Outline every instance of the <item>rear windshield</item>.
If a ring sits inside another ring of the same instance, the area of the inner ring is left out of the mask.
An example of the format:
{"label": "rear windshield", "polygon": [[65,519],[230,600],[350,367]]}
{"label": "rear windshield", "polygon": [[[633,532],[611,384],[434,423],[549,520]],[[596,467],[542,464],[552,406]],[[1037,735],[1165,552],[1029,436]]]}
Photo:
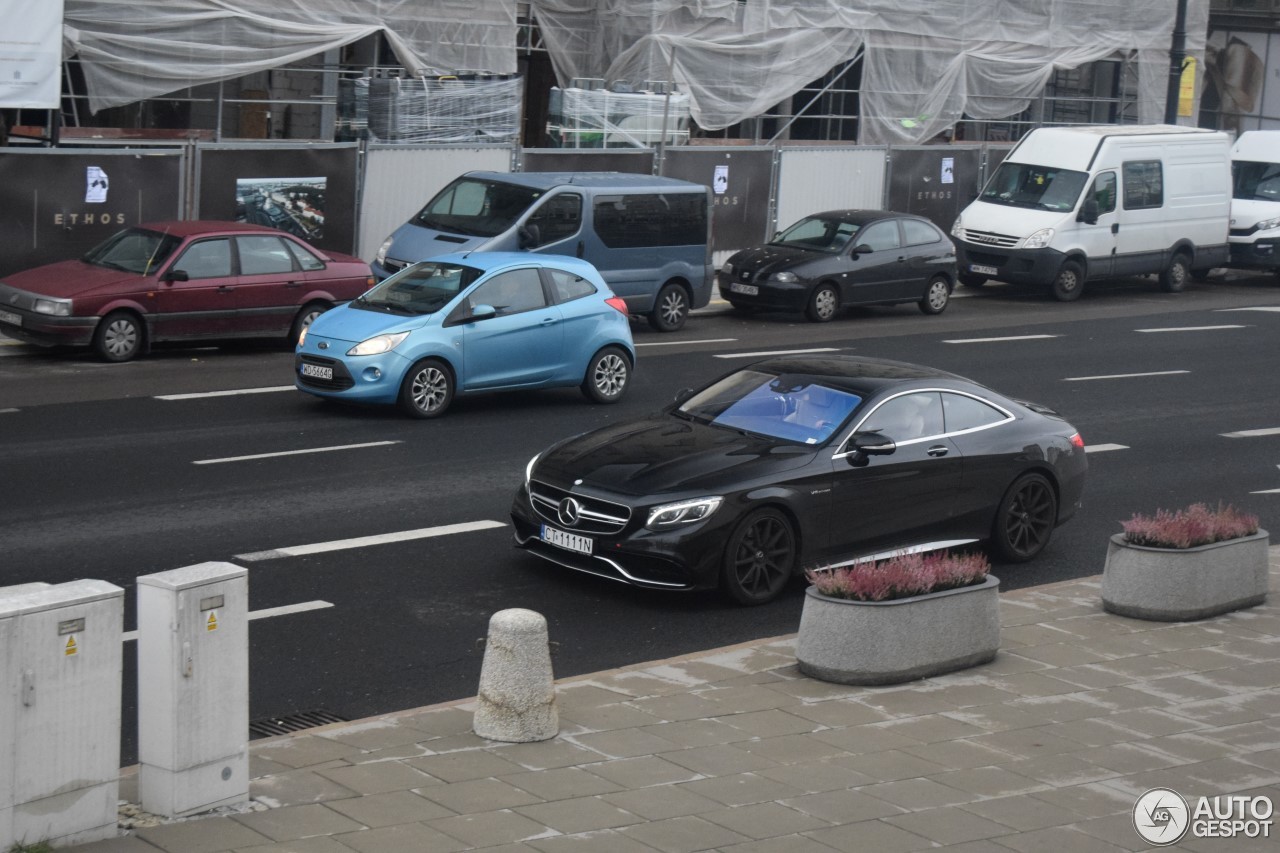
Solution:
{"label": "rear windshield", "polygon": [[522,214],[542,195],[542,191],[501,182],[463,176],[453,181],[431,200],[412,220],[415,224],[436,230],[470,236],[492,237],[508,231]]}
{"label": "rear windshield", "polygon": [[351,308],[409,315],[427,315],[439,311],[482,275],[482,271],[468,266],[427,261],[412,265],[384,280],[351,303]]}
{"label": "rear windshield", "polygon": [[181,243],[181,239],[164,233],[137,228],[131,228],[117,233],[88,252],[82,259],[93,265],[145,275],[153,274]]}

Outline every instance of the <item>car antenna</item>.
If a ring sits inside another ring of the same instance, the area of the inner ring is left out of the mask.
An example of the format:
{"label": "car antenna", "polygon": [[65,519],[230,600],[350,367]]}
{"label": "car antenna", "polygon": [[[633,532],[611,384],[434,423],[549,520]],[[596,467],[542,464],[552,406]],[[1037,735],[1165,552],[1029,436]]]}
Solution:
{"label": "car antenna", "polygon": [[[147,263],[144,269],[144,275],[149,275],[150,268],[160,247],[162,241],[157,241],[156,245],[148,259]],[[166,225],[164,232],[162,236],[167,238],[170,226]]]}

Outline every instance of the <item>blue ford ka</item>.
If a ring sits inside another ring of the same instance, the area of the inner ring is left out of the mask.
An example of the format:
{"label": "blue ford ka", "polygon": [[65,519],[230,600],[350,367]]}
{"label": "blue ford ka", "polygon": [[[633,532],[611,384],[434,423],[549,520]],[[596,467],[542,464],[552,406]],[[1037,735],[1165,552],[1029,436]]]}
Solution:
{"label": "blue ford ka", "polygon": [[574,257],[508,252],[448,254],[409,266],[348,303],[319,315],[299,336],[295,359],[295,384],[299,390],[325,398],[363,403],[396,403],[410,416],[429,419],[445,413],[455,395],[523,388],[579,387],[592,402],[614,403],[623,396],[636,360],[625,301],[613,294],[592,264]]}

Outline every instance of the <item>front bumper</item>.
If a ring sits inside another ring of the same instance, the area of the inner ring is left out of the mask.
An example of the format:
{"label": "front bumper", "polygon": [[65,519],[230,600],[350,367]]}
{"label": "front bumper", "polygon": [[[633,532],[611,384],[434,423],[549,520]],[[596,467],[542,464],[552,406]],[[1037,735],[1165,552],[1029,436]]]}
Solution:
{"label": "front bumper", "polygon": [[1280,238],[1264,238],[1253,241],[1244,241],[1238,242],[1233,237],[1229,244],[1230,255],[1228,263],[1228,267],[1244,269],[1260,269],[1273,270],[1280,269]]}
{"label": "front bumper", "polygon": [[[58,317],[32,312],[12,306],[0,306],[0,334],[21,341],[46,346],[86,346],[91,343],[94,331],[99,321],[99,317]],[[18,318],[17,324],[7,320],[5,314]]]}
{"label": "front bumper", "polygon": [[[803,279],[794,283],[764,282],[736,283],[719,271],[715,274],[720,297],[733,304],[772,310],[797,312],[805,310],[812,283]],[[735,292],[731,288],[736,284],[740,286],[753,287],[758,291],[754,294]]]}
{"label": "front bumper", "polygon": [[[658,532],[643,527],[643,512],[638,510],[617,533],[603,533],[566,526],[556,518],[543,516],[533,505],[527,486],[523,484],[514,497],[511,512],[516,546],[563,567],[644,588],[672,590],[710,589],[718,585],[721,558],[734,520],[728,513],[716,512],[709,520]],[[564,549],[543,540],[543,525],[590,538],[593,547],[590,555]]]}
{"label": "front bumper", "polygon": [[[304,392],[327,398],[362,403],[389,404],[397,401],[401,383],[410,363],[393,352],[375,356],[342,359],[310,351],[310,340],[307,349],[295,353],[294,371],[295,387]],[[332,370],[332,378],[320,378],[303,374],[304,364]]]}
{"label": "front bumper", "polygon": [[1051,248],[1035,249],[1013,249],[970,243],[953,237],[956,248],[959,275],[975,275],[1010,283],[1044,285],[1052,284],[1065,258],[1062,252]]}

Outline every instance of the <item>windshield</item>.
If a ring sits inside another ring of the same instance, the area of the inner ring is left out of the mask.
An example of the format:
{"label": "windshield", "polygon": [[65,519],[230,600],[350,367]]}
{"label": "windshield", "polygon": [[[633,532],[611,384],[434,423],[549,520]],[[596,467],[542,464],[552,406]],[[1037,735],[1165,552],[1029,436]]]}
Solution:
{"label": "windshield", "polygon": [[463,176],[455,180],[434,197],[413,219],[416,224],[437,230],[472,236],[492,237],[510,230],[518,218],[542,195],[542,191],[500,182]]}
{"label": "windshield", "polygon": [[1280,201],[1280,163],[1273,163],[1246,161],[1233,161],[1233,198],[1247,200]]}
{"label": "windshield", "polygon": [[757,434],[803,444],[815,445],[826,442],[848,418],[862,400],[858,395],[821,384],[820,378],[787,374],[779,375],[747,369],[724,378],[685,401],[676,411],[679,415],[714,426]]}
{"label": "windshield", "polygon": [[987,202],[1025,208],[1055,211],[1068,211],[1073,209],[1088,178],[1087,173],[1027,164],[1005,162],[1001,164],[982,192],[980,198]]}
{"label": "windshield", "polygon": [[181,239],[167,234],[136,228],[131,228],[117,233],[88,252],[81,260],[94,265],[145,275],[153,274],[181,243]]}
{"label": "windshield", "polygon": [[477,279],[482,274],[481,270],[462,265],[431,262],[422,262],[410,266],[383,281],[349,304],[353,308],[411,315],[427,315],[437,312]]}
{"label": "windshield", "polygon": [[838,253],[847,245],[860,228],[858,224],[831,218],[815,217],[806,217],[777,235],[770,244],[788,246],[830,253]]}

